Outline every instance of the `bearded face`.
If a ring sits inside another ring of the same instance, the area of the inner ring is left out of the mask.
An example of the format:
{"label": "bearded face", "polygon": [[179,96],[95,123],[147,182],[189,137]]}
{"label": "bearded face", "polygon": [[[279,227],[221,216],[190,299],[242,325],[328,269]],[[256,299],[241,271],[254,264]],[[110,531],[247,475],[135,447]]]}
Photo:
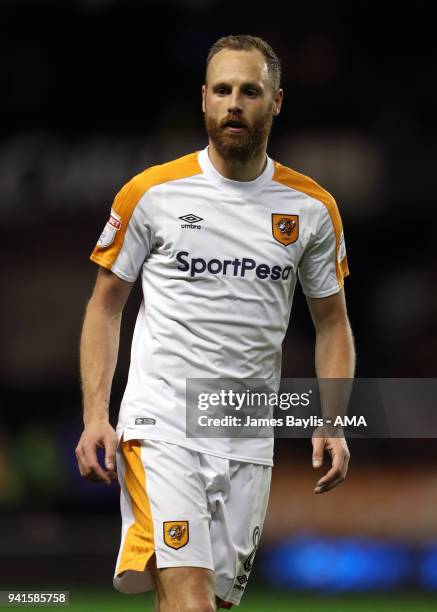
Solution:
{"label": "bearded face", "polygon": [[272,105],[270,105],[266,113],[253,119],[243,118],[240,113],[230,113],[222,119],[217,119],[208,113],[208,108],[205,112],[205,124],[208,135],[222,157],[240,161],[248,161],[262,151],[268,139],[272,125]]}
{"label": "bearded face", "polygon": [[223,49],[211,58],[207,71],[207,84],[202,87],[203,108],[206,128],[210,141],[222,158],[234,161],[247,162],[265,151],[272,124],[272,118],[279,113],[282,100],[282,90],[275,91],[265,58],[259,50],[244,51],[229,49]]}

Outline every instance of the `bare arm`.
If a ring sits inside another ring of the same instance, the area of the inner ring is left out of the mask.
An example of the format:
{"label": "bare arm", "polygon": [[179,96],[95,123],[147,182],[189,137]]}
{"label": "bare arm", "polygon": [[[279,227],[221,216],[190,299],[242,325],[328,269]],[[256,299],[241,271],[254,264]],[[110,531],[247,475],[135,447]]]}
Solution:
{"label": "bare arm", "polygon": [[316,332],[315,368],[318,378],[352,378],[355,370],[355,353],[352,333],[347,315],[344,290],[343,289],[338,293],[325,298],[306,298]]}
{"label": "bare arm", "polygon": [[[316,331],[315,365],[317,377],[321,379],[333,378],[344,379],[353,379],[355,368],[355,352],[353,338],[347,314],[344,292],[343,288],[339,293],[325,298],[306,298]],[[332,461],[332,467],[318,482],[314,493],[323,493],[335,487],[345,480],[348,467],[349,453],[346,441],[343,437],[330,437],[316,430],[313,436],[313,467],[317,468],[322,466],[325,449],[330,454]],[[345,389],[340,384],[341,390]]]}
{"label": "bare arm", "polygon": [[[82,384],[84,429],[76,450],[76,454],[81,475],[93,480],[110,483],[115,477],[116,434],[109,422],[109,403],[112,381],[117,362],[122,311],[134,284],[122,280],[111,272],[103,268],[99,268],[93,293],[87,306],[82,331],[80,347],[80,367]],[[96,451],[97,447],[105,448],[105,471],[98,463]]]}

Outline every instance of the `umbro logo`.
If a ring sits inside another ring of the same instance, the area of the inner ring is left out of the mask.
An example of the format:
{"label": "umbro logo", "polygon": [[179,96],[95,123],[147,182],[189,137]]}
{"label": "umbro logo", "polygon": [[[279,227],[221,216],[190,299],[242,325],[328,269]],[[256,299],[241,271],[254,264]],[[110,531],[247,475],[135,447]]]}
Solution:
{"label": "umbro logo", "polygon": [[203,219],[193,214],[188,214],[180,217],[179,218],[191,224],[196,223],[203,220]]}
{"label": "umbro logo", "polygon": [[197,229],[201,229],[201,226],[197,224],[204,219],[193,214],[188,214],[186,215],[181,216],[178,218],[186,222],[186,224],[182,224],[181,227],[182,228]]}

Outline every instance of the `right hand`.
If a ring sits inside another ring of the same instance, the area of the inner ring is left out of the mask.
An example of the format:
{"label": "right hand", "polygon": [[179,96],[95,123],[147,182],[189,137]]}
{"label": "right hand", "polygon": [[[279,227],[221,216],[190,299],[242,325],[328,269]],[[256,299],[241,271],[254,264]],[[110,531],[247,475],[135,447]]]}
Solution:
{"label": "right hand", "polygon": [[[79,470],[82,476],[94,482],[103,482],[108,485],[117,477],[115,457],[117,445],[117,436],[115,431],[108,421],[91,421],[86,425],[76,448],[75,452],[78,463]],[[105,470],[100,466],[97,456],[97,448],[104,448],[105,452]]]}

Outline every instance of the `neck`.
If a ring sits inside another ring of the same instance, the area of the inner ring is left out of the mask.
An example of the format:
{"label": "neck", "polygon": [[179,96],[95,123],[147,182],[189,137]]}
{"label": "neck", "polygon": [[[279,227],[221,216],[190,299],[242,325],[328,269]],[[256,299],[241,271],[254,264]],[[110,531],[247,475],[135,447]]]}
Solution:
{"label": "neck", "polygon": [[255,156],[249,160],[245,161],[224,158],[210,140],[209,142],[208,154],[211,162],[217,171],[225,178],[237,181],[253,181],[262,173],[267,163],[266,152],[266,146]]}

